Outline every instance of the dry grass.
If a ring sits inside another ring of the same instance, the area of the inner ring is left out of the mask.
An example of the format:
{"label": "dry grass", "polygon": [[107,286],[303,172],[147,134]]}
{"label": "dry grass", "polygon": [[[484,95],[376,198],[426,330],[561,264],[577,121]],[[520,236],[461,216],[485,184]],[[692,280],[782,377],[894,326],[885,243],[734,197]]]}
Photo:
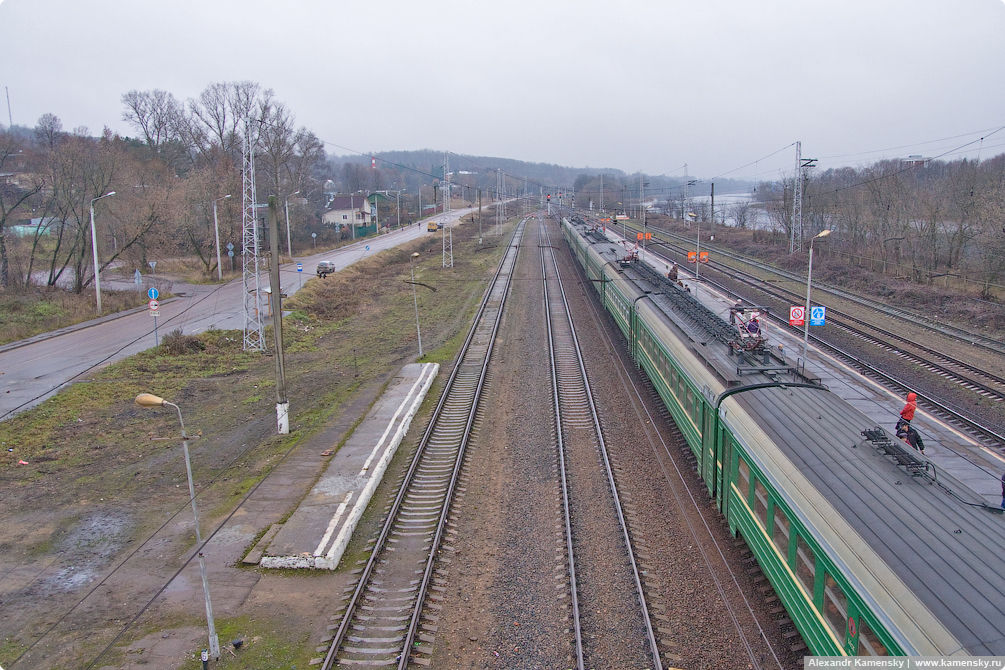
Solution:
{"label": "dry grass", "polygon": [[[220,518],[291,449],[311,435],[326,428],[330,417],[364,385],[379,383],[417,355],[409,259],[413,250],[420,253],[415,279],[437,290],[418,286],[425,360],[452,361],[504,246],[477,250],[477,225],[454,228],[454,268],[441,268],[440,237],[422,238],[413,245],[379,254],[325,280],[311,279],[286,306],[293,312],[284,322],[288,398],[291,410],[291,435],[275,436],[275,368],[272,356],[243,351],[239,331],[210,331],[195,337],[169,336],[166,343],[104,368],[34,408],[0,424],[0,523],[6,530],[0,546],[0,563],[12,566],[25,559],[40,565],[68,559],[60,542],[83,523],[80,510],[102,505],[102,514],[128,518],[128,543],[109,553],[101,568],[115,564],[157,527],[185,494],[185,470],[180,465],[177,440],[151,441],[150,437],[178,435],[177,415],[169,409],[140,409],[132,401],[139,392],[152,392],[180,405],[189,433],[202,433],[192,444],[192,465],[207,519]],[[90,640],[107,640],[138,607],[158,585],[159,575],[137,580],[134,592],[117,594],[118,602],[92,620],[83,608],[70,616],[77,624],[52,632],[50,644],[71,661],[46,667],[84,667],[97,651],[97,644],[83,645],[73,631],[86,629]],[[226,634],[262,634],[264,655],[247,654],[248,662],[233,667],[304,667],[312,652],[304,641],[304,622],[267,609],[269,625],[257,625],[244,614],[218,621]],[[0,652],[9,660],[34,639],[32,634],[78,601],[80,593],[68,591],[43,601],[21,591],[4,595],[5,607],[18,614],[0,622]],[[159,631],[173,628],[172,611],[146,614],[145,625]],[[129,630],[122,643],[143,637],[145,630]],[[139,557],[139,575],[148,565]]]}
{"label": "dry grass", "polygon": [[[886,304],[906,308],[917,313],[929,315],[970,331],[976,329],[988,336],[1000,336],[1005,330],[1005,305],[982,300],[976,293],[940,286],[915,283],[905,278],[885,275],[860,265],[850,265],[839,256],[829,255],[825,244],[815,247],[813,274],[814,284],[820,283],[843,288]],[[788,241],[783,234],[760,231],[744,230],[716,225],[714,244],[774,265],[779,268],[796,273],[806,273],[807,253],[788,254]],[[695,228],[686,228],[678,221],[669,221],[664,217],[659,217],[649,225],[683,234],[694,234]]]}
{"label": "dry grass", "polygon": [[[63,289],[30,287],[26,289],[0,291],[0,344],[21,340],[38,334],[55,330],[96,318],[96,302],[93,290],[78,294]],[[109,314],[144,305],[148,302],[144,294],[133,291],[116,291],[102,290],[102,314]]]}

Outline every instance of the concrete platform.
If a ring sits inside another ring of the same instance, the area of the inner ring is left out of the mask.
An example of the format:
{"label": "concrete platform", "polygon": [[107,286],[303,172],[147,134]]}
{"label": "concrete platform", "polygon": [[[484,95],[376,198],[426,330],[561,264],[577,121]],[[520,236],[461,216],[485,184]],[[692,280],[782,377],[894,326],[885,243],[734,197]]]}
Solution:
{"label": "concrete platform", "polygon": [[336,569],[355,528],[439,369],[438,363],[405,365],[330,461],[324,473],[294,513],[263,550],[259,566],[271,568],[303,568]]}
{"label": "concrete platform", "polygon": [[[982,444],[954,426],[925,411],[924,406],[920,404],[911,425],[920,432],[925,445],[924,456],[940,470],[954,476],[993,506],[1004,505],[1001,478],[1005,468],[1004,445],[990,445]],[[817,375],[824,385],[892,433],[905,402],[904,397],[893,393],[810,344],[805,368]],[[678,271],[680,279],[703,304],[727,321],[733,302],[702,282],[694,283],[694,271],[680,265]],[[762,323],[762,330],[772,345],[782,345],[789,360],[795,362],[802,354],[802,339],[791,331]],[[647,252],[641,259],[662,273],[666,271],[666,263]],[[623,239],[609,227],[606,234],[613,242]],[[811,332],[816,332],[825,327],[812,326]],[[824,298],[813,304],[823,304]]]}

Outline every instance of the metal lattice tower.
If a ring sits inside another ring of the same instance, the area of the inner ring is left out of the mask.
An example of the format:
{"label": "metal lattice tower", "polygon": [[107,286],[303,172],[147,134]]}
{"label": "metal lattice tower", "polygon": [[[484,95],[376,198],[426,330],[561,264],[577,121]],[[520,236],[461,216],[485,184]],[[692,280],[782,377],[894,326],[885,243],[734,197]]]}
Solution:
{"label": "metal lattice tower", "polygon": [[443,202],[444,200],[444,214],[451,212],[451,177],[449,169],[449,159],[448,154],[444,153],[444,163],[443,167],[444,179],[443,181],[444,185]]}
{"label": "metal lattice tower", "polygon": [[443,248],[442,267],[453,267],[452,242],[452,228],[445,224],[442,229],[442,244]]}
{"label": "metal lattice tower", "polygon": [[801,141],[796,141],[796,154],[794,180],[793,205],[793,216],[790,235],[790,253],[801,250],[802,242],[802,186]]}
{"label": "metal lattice tower", "polygon": [[[442,230],[442,267],[453,267],[452,240],[452,232],[447,224],[447,217],[444,217],[444,224]],[[451,210],[451,185],[449,167],[449,156],[445,152],[443,168],[444,178],[443,182],[444,188],[443,192],[444,210],[444,214],[448,214]]]}
{"label": "metal lattice tower", "polygon": [[260,265],[254,166],[254,151],[257,141],[253,142],[251,138],[252,124],[250,119],[246,118],[243,147],[242,192],[243,205],[242,214],[242,244],[244,320],[244,329],[243,350],[265,351],[265,344],[260,295]]}

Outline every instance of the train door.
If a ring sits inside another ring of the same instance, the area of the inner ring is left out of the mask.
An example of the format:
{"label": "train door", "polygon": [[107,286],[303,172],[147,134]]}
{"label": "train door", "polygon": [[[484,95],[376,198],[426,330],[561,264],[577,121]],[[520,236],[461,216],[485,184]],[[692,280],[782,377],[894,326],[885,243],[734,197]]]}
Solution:
{"label": "train door", "polygon": [[695,417],[701,434],[702,446],[702,476],[712,497],[718,499],[721,495],[721,483],[722,469],[721,456],[716,448],[717,436],[714,427],[712,404],[710,396],[712,391],[706,387],[699,398],[696,398],[696,409],[700,416]]}
{"label": "train door", "polygon": [[701,431],[703,462],[702,476],[708,488],[710,494],[713,498],[717,496],[717,461],[715,445],[715,436],[711,428],[711,413],[706,402],[698,403],[701,414],[701,420],[698,424]]}
{"label": "train door", "polygon": [[732,444],[724,426],[718,420],[710,407],[707,412],[713,415],[711,432],[714,436],[717,466],[717,506],[723,514],[727,514],[729,483],[732,476]]}

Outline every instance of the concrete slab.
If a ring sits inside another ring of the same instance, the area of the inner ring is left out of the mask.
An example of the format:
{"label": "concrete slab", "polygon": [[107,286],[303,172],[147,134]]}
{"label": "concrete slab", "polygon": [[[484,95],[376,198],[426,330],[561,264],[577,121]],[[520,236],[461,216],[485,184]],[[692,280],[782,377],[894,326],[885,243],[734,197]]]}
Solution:
{"label": "concrete slab", "polygon": [[439,369],[438,363],[407,364],[389,384],[385,392],[331,460],[321,478],[264,551],[258,565],[268,568],[317,568],[335,570],[355,528]]}

